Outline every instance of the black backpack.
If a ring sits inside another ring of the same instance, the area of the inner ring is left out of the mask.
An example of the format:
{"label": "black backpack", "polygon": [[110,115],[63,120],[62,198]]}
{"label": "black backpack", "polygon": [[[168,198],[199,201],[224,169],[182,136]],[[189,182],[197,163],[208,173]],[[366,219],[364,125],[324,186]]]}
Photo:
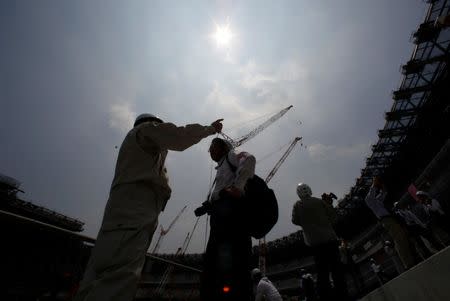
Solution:
{"label": "black backpack", "polygon": [[[278,211],[278,205],[276,197],[272,189],[269,188],[264,180],[255,174],[252,178],[248,179],[244,188],[245,192],[246,206],[247,216],[249,217],[248,222],[249,232],[252,237],[256,239],[263,238],[273,227],[277,223],[279,214]],[[226,160],[232,171],[236,172],[237,168],[229,160],[227,155]]]}

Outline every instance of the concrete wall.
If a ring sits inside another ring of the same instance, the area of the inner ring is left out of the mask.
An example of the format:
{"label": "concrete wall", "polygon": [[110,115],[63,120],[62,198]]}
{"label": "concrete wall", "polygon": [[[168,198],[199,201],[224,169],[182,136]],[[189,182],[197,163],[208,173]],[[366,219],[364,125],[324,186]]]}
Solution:
{"label": "concrete wall", "polygon": [[401,301],[405,300],[412,301],[439,301],[450,300],[450,248],[447,248],[394,279],[372,292],[360,301]]}

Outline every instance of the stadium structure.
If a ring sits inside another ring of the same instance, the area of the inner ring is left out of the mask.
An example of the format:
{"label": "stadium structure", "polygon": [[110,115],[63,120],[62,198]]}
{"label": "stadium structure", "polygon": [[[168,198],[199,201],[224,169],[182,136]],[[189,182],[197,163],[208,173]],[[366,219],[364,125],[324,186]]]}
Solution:
{"label": "stadium structure", "polygon": [[[400,69],[402,76],[401,84],[392,94],[393,103],[390,111],[385,114],[385,126],[377,132],[379,139],[372,147],[372,152],[355,183],[337,206],[339,216],[336,228],[338,234],[348,243],[345,251],[347,263],[358,273],[358,277],[348,277],[347,282],[352,296],[362,297],[380,285],[370,266],[369,259],[374,258],[381,262],[384,270],[393,278],[401,271],[396,263],[398,258],[385,250],[383,242],[390,239],[365,205],[364,198],[368,191],[373,176],[383,174],[387,179],[390,204],[395,201],[408,202],[412,197],[409,192],[412,188],[425,189],[442,202],[443,206],[450,208],[450,85],[448,67],[450,52],[450,0],[429,0],[425,19],[411,35],[411,41],[414,45],[411,57]],[[81,234],[83,223],[20,198],[20,184],[17,180],[1,175],[0,180],[0,229],[4,243],[1,249],[1,285],[0,296],[2,300],[65,300],[70,300],[70,296],[75,292],[95,240]],[[176,254],[148,254],[136,300],[199,300],[199,281],[202,268],[202,254],[185,254],[181,248]],[[289,235],[267,243],[264,250],[259,246],[253,247],[254,265],[258,265],[260,255],[264,252],[266,260],[266,273],[279,290],[286,300],[299,300],[304,296],[300,286],[301,271],[315,275],[314,261],[303,241],[301,230]]]}

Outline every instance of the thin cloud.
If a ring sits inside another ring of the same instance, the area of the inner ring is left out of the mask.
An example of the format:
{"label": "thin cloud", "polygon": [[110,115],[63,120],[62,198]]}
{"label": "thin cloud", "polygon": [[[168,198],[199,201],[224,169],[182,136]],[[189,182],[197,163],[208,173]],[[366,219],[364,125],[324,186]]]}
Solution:
{"label": "thin cloud", "polygon": [[369,153],[370,147],[370,143],[364,143],[347,146],[330,145],[326,145],[319,143],[315,143],[308,146],[308,153],[311,159],[318,161],[332,160],[342,158],[350,158],[361,159],[364,155]]}
{"label": "thin cloud", "polygon": [[133,123],[136,113],[132,111],[129,103],[125,103],[121,104],[113,104],[110,109],[110,116],[109,123],[110,127],[118,130],[122,133],[126,133],[131,127]]}

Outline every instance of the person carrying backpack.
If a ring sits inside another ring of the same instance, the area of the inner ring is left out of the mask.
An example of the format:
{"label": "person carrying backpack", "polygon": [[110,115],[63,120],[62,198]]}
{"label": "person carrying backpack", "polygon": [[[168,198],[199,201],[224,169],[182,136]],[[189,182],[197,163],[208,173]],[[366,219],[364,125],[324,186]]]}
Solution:
{"label": "person carrying backpack", "polygon": [[251,236],[249,224],[248,207],[246,199],[245,188],[248,180],[254,177],[255,166],[256,162],[255,157],[247,152],[235,153],[230,143],[220,138],[214,138],[209,149],[211,158],[217,163],[217,171],[213,189],[209,200],[203,203],[203,205],[195,210],[195,215],[200,216],[206,213],[210,214],[210,234],[204,258],[204,263],[201,281],[201,299],[207,301],[231,300],[250,301],[252,297],[251,264]]}

